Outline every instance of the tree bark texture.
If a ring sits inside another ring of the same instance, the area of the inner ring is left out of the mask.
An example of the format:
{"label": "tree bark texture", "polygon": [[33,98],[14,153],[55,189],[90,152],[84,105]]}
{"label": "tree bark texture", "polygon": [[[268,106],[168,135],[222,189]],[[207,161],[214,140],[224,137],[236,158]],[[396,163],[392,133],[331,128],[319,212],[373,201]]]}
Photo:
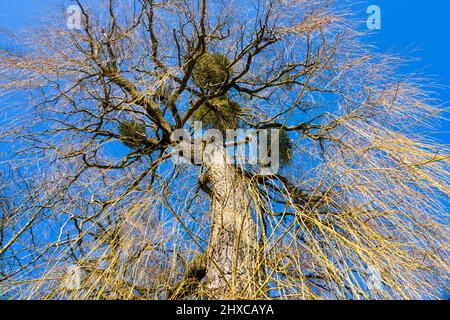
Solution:
{"label": "tree bark texture", "polygon": [[261,283],[262,279],[261,274],[260,255],[258,242],[257,227],[251,212],[251,201],[249,197],[248,188],[243,179],[229,162],[226,150],[221,147],[216,147],[211,151],[207,155],[205,179],[209,186],[211,199],[211,207],[210,212],[212,220],[209,245],[207,251],[207,263],[205,285],[209,297],[215,299],[254,299],[261,295]]}

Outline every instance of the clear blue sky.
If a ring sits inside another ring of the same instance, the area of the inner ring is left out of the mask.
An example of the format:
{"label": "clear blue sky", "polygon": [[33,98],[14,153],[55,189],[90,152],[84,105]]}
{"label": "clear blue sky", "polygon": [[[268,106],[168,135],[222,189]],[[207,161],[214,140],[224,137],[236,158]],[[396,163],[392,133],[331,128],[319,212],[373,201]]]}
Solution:
{"label": "clear blue sky", "polygon": [[[411,64],[410,71],[425,67],[424,71],[429,74],[434,75],[439,79],[442,84],[450,86],[450,1],[446,0],[369,0],[368,3],[377,5],[381,8],[382,20],[382,28],[378,31],[374,31],[372,39],[380,49],[384,51],[392,49],[397,52],[404,53],[413,48],[419,50],[412,54],[412,57],[419,58],[417,62]],[[442,100],[450,102],[450,90],[441,90]],[[364,2],[354,6],[360,10],[364,10],[367,6]]]}
{"label": "clear blue sky", "polygon": [[[368,4],[378,5],[381,9],[382,20],[381,25],[381,30],[372,31],[369,41],[377,46],[381,52],[392,51],[414,59],[403,71],[408,72],[419,72],[433,77],[443,88],[436,91],[438,99],[446,106],[450,106],[450,0],[376,0],[360,1],[350,0],[355,3],[355,9],[360,11],[362,17],[365,13]],[[442,143],[450,144],[450,123],[448,122],[437,128],[441,133],[435,135]],[[448,118],[450,113],[446,113]]]}

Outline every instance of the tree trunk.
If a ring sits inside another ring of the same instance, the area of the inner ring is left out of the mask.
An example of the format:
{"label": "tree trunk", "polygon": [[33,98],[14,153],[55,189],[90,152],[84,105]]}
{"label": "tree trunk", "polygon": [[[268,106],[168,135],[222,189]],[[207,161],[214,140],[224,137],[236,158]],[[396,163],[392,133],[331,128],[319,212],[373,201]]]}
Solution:
{"label": "tree trunk", "polygon": [[206,162],[206,172],[204,178],[209,187],[212,200],[211,209],[211,217],[212,221],[210,235],[210,240],[207,252],[208,259],[206,272],[205,285],[208,297],[215,299],[254,299],[261,296],[261,285],[262,279],[261,274],[260,257],[257,233],[257,227],[250,209],[251,202],[247,191],[248,187],[232,165],[227,161],[228,157],[224,148],[220,147],[215,147],[213,152],[208,153],[209,158]]}

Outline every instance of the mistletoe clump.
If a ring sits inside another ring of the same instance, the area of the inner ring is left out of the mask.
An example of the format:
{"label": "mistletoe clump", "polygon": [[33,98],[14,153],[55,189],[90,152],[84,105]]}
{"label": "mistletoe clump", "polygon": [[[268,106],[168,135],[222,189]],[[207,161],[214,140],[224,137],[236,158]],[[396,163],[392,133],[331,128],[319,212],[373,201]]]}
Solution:
{"label": "mistletoe clump", "polygon": [[[292,154],[293,144],[291,139],[288,133],[285,129],[282,128],[278,130],[269,130],[267,134],[267,156],[270,157],[272,156],[272,146],[273,148],[272,142],[272,135],[276,135],[273,138],[279,140],[278,156],[280,165],[285,166],[290,165],[292,160]],[[258,165],[264,166],[263,162]],[[266,160],[268,159],[263,159]]]}
{"label": "mistletoe clump", "polygon": [[199,88],[204,89],[216,89],[220,87],[224,82],[226,82],[232,72],[228,67],[230,63],[226,56],[220,53],[207,53],[200,57],[195,66],[193,72],[192,77],[194,82]]}
{"label": "mistletoe clump", "polygon": [[147,136],[146,132],[145,125],[136,121],[126,121],[119,124],[119,130],[120,134],[119,139],[128,147],[133,149],[137,149],[143,146],[147,140]]}
{"label": "mistletoe clump", "polygon": [[293,145],[292,141],[289,136],[287,131],[284,129],[280,129],[279,132],[279,149],[280,163],[283,165],[287,165],[291,163],[292,157],[292,153]]}
{"label": "mistletoe clump", "polygon": [[239,118],[243,112],[243,108],[237,103],[226,97],[216,98],[209,101],[200,106],[194,113],[191,118],[191,122],[197,121],[201,121],[205,129],[206,128],[212,128],[222,130],[233,129],[237,129],[239,126]]}
{"label": "mistletoe clump", "polygon": [[[231,129],[235,129],[239,127],[239,117],[242,115],[243,109],[237,102],[231,100],[228,96],[225,95],[217,98],[211,99],[200,106],[194,113],[191,118],[191,122],[202,121],[204,128],[212,128],[222,130]],[[230,62],[226,56],[220,53],[207,53],[199,58],[193,70],[192,78],[194,83],[200,88],[204,90],[213,90],[217,89],[227,81],[232,73],[231,67],[229,68]]]}

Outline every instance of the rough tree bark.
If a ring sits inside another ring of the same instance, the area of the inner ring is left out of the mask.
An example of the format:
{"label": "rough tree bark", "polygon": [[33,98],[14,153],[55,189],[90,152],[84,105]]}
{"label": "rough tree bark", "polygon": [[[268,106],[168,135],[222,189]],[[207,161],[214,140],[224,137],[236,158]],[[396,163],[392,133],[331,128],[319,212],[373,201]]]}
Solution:
{"label": "rough tree bark", "polygon": [[[205,253],[195,258],[188,268],[183,278],[168,294],[168,299],[182,299],[188,296],[195,294],[211,299],[256,299],[264,297],[265,293],[264,287],[265,271],[258,236],[258,229],[252,213],[252,201],[249,184],[233,165],[226,149],[221,142],[190,141],[190,139],[179,139],[174,135],[171,140],[177,147],[179,154],[185,159],[197,165],[201,163],[206,170],[198,183],[211,198],[210,214],[211,224],[209,243]],[[198,288],[201,280],[203,280],[203,290],[199,293]]]}
{"label": "rough tree bark", "polygon": [[213,151],[208,154],[209,158],[205,165],[207,170],[203,178],[210,189],[211,203],[210,215],[212,220],[209,244],[207,251],[207,258],[205,285],[208,296],[216,299],[257,298],[261,295],[263,274],[261,265],[257,231],[257,227],[251,212],[251,201],[248,191],[248,186],[230,162],[226,151],[223,147],[214,146]]}

